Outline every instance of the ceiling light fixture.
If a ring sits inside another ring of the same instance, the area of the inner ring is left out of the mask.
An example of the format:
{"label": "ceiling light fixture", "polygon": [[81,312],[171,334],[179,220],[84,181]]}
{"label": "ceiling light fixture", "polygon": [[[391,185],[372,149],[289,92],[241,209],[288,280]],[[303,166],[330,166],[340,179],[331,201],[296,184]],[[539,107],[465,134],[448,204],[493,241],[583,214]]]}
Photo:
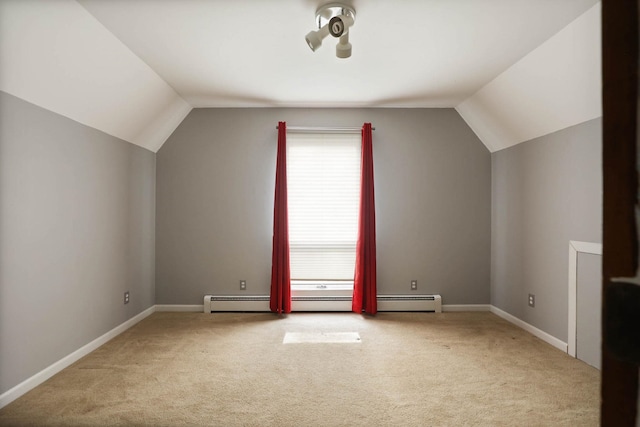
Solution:
{"label": "ceiling light fixture", "polygon": [[330,3],[320,7],[316,12],[316,22],[318,26],[318,30],[311,31],[306,35],[305,39],[311,50],[315,52],[322,44],[323,39],[330,35],[339,39],[336,49],[336,56],[339,58],[347,58],[351,56],[352,46],[349,40],[349,28],[354,24],[355,18],[355,10],[350,6],[339,3]]}

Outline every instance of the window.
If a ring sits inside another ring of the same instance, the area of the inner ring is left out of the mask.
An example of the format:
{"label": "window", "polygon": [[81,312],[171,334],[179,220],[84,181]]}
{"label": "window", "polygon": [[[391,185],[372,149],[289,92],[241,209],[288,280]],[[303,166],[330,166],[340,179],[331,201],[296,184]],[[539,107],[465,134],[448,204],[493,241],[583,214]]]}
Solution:
{"label": "window", "polygon": [[289,219],[290,265],[291,280],[300,283],[304,281],[353,281],[355,265],[355,252],[357,236],[360,185],[361,133],[299,133],[289,132],[287,136],[287,172]]}

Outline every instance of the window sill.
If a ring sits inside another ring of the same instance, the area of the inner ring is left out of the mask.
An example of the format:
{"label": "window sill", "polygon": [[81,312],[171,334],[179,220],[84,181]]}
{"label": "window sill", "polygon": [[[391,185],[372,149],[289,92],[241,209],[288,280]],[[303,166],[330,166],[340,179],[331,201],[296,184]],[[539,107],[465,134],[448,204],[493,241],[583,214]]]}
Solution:
{"label": "window sill", "polygon": [[315,296],[319,295],[326,296],[330,295],[333,296],[351,296],[353,292],[353,282],[347,282],[330,283],[324,282],[298,282],[292,281],[291,289],[292,296]]}

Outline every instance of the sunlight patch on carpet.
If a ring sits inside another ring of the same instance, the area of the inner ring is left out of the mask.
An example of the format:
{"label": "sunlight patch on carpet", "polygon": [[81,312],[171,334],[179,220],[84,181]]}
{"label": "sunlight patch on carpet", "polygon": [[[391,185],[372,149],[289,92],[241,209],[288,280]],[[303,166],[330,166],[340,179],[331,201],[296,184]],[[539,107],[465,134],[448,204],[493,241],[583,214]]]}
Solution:
{"label": "sunlight patch on carpet", "polygon": [[308,343],[360,343],[361,339],[358,332],[288,332],[284,335],[283,344]]}

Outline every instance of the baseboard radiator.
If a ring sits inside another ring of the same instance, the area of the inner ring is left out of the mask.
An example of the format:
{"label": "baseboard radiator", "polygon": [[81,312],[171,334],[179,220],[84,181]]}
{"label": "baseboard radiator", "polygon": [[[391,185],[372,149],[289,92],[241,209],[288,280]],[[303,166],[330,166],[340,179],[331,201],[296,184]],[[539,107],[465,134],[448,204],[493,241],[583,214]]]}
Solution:
{"label": "baseboard radiator", "polygon": [[[204,313],[221,312],[269,312],[269,296],[228,296],[204,295]],[[382,312],[389,311],[402,311],[442,312],[441,295],[377,295],[378,311]],[[351,311],[351,296],[339,295],[328,296],[316,295],[292,295],[292,312],[347,312]]]}
{"label": "baseboard radiator", "polygon": [[442,310],[441,295],[377,295],[377,303],[378,311],[423,311],[440,313]]}

